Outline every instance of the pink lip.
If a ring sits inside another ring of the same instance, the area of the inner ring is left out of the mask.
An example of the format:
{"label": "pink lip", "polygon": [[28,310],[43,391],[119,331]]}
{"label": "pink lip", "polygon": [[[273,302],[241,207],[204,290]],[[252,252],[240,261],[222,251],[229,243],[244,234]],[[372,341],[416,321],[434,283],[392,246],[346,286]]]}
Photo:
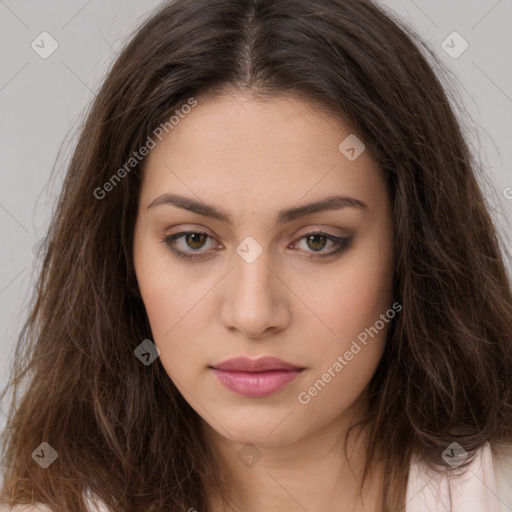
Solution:
{"label": "pink lip", "polygon": [[274,357],[264,357],[254,360],[244,357],[230,359],[211,368],[214,373],[222,384],[229,389],[241,395],[249,397],[261,397],[274,393],[293,381],[304,369],[296,366]]}

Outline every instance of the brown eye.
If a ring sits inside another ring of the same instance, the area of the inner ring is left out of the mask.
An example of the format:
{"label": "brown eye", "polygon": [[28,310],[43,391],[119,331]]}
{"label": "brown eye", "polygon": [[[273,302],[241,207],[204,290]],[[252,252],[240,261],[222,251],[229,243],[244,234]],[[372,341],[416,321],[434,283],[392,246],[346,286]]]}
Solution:
{"label": "brown eye", "polygon": [[307,238],[308,247],[316,251],[318,250],[322,250],[325,246],[327,241],[327,237],[325,235],[319,234],[312,234],[314,235],[309,235]]}
{"label": "brown eye", "polygon": [[[172,252],[181,258],[188,259],[209,257],[213,250],[201,250],[206,246],[209,239],[214,240],[211,236],[206,233],[197,231],[184,231],[163,238],[162,240]],[[332,257],[343,252],[351,247],[352,237],[348,238],[341,238],[327,233],[319,232],[312,232],[301,237],[299,241],[306,241],[306,247],[305,251],[310,253],[310,257]],[[331,244],[331,250],[325,250],[329,241]],[[298,243],[293,245],[299,245]]]}
{"label": "brown eye", "polygon": [[[310,257],[331,257],[340,254],[351,247],[353,236],[348,238],[344,238],[321,232],[311,232],[299,238],[299,241],[292,245],[296,246],[300,246],[300,242],[305,241],[305,251],[310,253]],[[330,241],[331,246],[330,250],[325,248]]]}
{"label": "brown eye", "polygon": [[205,241],[207,237],[207,235],[203,233],[198,233],[192,232],[194,233],[190,233],[185,236],[185,240],[188,246],[193,249],[199,249],[203,246]]}
{"label": "brown eye", "polygon": [[207,233],[195,231],[184,231],[166,237],[161,240],[165,243],[171,251],[180,257],[189,259],[203,257],[211,251],[206,250],[202,250],[207,244],[208,239],[213,239]]}

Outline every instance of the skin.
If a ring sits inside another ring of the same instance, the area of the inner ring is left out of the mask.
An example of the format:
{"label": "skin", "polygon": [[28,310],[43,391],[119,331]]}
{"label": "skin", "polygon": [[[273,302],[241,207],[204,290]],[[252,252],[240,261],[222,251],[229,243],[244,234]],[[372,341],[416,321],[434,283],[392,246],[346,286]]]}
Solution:
{"label": "skin", "polygon": [[[350,347],[359,334],[373,325],[392,305],[393,254],[391,204],[380,169],[365,151],[354,161],[349,161],[337,147],[351,132],[336,117],[321,113],[315,106],[291,95],[261,102],[239,92],[202,101],[146,156],[134,240],[134,263],[139,287],[163,367],[188,402],[202,418],[203,434],[218,455],[222,475],[229,476],[241,510],[252,512],[283,510],[313,512],[331,510],[333,503],[346,503],[344,510],[380,511],[381,469],[377,466],[364,492],[364,503],[358,498],[366,436],[350,436],[348,460],[342,450],[346,429],[363,415],[367,406],[365,389],[376,369],[385,345],[388,323],[306,404],[299,403],[298,394],[308,390]],[[242,397],[224,387],[208,367],[240,354],[254,359],[268,354],[305,368],[295,381],[270,396],[255,398]],[[350,207],[324,211],[274,227],[274,217],[279,210],[319,200],[338,193],[366,202],[367,210]],[[154,199],[165,193],[179,194],[217,206],[233,215],[233,225],[168,204],[147,208]],[[184,236],[175,243],[179,250],[205,256],[189,260],[177,257],[161,239],[188,229],[198,229],[213,238],[190,239]],[[319,230],[335,236],[353,236],[351,247],[329,259],[316,256],[336,249],[328,239],[310,240],[305,235]],[[247,236],[253,237],[264,251],[250,264],[235,251]],[[261,458],[251,467],[242,463],[236,455],[246,443],[253,443]],[[223,511],[219,497],[211,487],[209,498],[213,512]]]}

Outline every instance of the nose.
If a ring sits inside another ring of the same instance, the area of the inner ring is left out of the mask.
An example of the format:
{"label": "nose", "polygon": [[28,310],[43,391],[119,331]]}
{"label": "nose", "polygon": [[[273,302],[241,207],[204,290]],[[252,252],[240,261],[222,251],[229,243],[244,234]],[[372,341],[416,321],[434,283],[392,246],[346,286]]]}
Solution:
{"label": "nose", "polygon": [[234,268],[228,275],[224,283],[225,291],[221,314],[221,321],[227,329],[240,331],[247,337],[258,339],[262,339],[272,335],[287,327],[290,319],[289,305],[287,301],[289,291],[276,270],[272,268],[267,250],[263,252],[256,260],[249,263],[235,253],[233,259]]}

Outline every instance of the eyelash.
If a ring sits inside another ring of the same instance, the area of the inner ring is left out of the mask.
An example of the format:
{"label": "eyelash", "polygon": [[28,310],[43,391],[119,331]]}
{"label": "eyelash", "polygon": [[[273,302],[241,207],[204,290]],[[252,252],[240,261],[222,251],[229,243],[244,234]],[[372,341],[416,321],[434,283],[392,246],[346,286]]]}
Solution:
{"label": "eyelash", "polygon": [[[319,231],[315,231],[305,234],[298,239],[299,241],[308,237],[318,235],[322,236],[333,242],[334,246],[336,249],[330,252],[326,253],[311,251],[314,258],[326,258],[333,257],[338,254],[342,253],[346,250],[352,247],[352,237],[348,238],[337,237],[327,233]],[[183,252],[175,248],[175,241],[178,239],[191,234],[205,235],[210,239],[214,238],[201,231],[188,230],[190,231],[184,231],[168,236],[162,238],[162,242],[175,254],[179,257],[185,259],[204,258],[203,254],[209,251],[199,251],[201,250]],[[198,254],[190,254],[190,252],[195,252]]]}

